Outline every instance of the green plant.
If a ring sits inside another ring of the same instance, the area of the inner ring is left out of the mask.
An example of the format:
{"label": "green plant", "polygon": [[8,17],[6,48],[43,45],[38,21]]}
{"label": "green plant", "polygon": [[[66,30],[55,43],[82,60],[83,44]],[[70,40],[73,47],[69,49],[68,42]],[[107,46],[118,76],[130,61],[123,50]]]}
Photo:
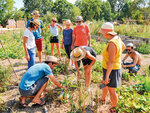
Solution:
{"label": "green plant", "polygon": [[2,92],[6,91],[7,85],[9,85],[10,75],[11,77],[12,70],[10,66],[6,67],[4,67],[0,65],[0,92]]}
{"label": "green plant", "polygon": [[141,53],[144,54],[150,54],[150,44],[146,44],[144,43],[141,45],[137,46],[136,50]]}

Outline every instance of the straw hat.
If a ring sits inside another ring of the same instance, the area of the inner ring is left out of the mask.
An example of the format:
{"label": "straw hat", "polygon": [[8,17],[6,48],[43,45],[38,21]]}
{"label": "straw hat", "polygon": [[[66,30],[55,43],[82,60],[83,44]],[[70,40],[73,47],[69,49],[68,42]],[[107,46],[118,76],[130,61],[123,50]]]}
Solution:
{"label": "straw hat", "polygon": [[58,59],[54,56],[47,56],[46,60],[43,62],[50,62],[54,63],[59,64],[58,61]]}
{"label": "straw hat", "polygon": [[114,27],[112,23],[108,22],[107,22],[103,24],[100,31],[99,32],[99,33],[106,34],[116,35],[118,33],[114,32]]}
{"label": "straw hat", "polygon": [[73,50],[70,55],[71,59],[75,61],[76,61],[80,60],[84,58],[86,54],[86,52],[82,47],[78,47],[74,49]]}
{"label": "straw hat", "polygon": [[34,21],[29,21],[31,22],[38,26],[40,26],[40,21],[37,19],[32,20]]}
{"label": "straw hat", "polygon": [[76,21],[82,21],[83,20],[82,16],[77,16],[76,19]]}
{"label": "straw hat", "polygon": [[57,19],[54,17],[50,20],[55,21],[57,22]]}
{"label": "straw hat", "polygon": [[30,14],[35,15],[36,15],[40,16],[39,11],[35,10]]}

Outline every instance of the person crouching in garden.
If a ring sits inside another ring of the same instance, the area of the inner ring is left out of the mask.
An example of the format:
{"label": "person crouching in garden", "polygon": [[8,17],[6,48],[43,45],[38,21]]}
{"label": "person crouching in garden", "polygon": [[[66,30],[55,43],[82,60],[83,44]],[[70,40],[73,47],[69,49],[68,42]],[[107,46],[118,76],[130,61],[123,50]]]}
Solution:
{"label": "person crouching in garden", "polygon": [[57,19],[56,18],[52,18],[51,23],[51,25],[47,26],[50,28],[50,32],[52,36],[50,37],[51,49],[51,53],[52,57],[54,54],[54,44],[56,44],[57,51],[58,51],[59,58],[61,61],[61,55],[59,47],[59,41],[58,32],[58,28],[60,28],[60,29],[59,33],[60,32],[63,30],[62,26],[61,26],[55,22],[57,22]]}
{"label": "person crouching in garden", "polygon": [[19,91],[21,95],[19,99],[20,99],[20,103],[22,106],[23,107],[27,107],[28,105],[26,103],[26,99],[31,98],[33,98],[32,102],[35,102],[33,103],[41,105],[45,104],[45,101],[41,101],[40,97],[43,91],[46,91],[46,88],[48,84],[49,80],[49,77],[51,81],[57,86],[61,88],[64,88],[55,78],[53,75],[52,70],[58,63],[57,60],[57,58],[53,56],[48,56],[45,61],[44,63],[40,63],[36,64],[29,69],[24,75],[21,80],[19,87]]}
{"label": "person crouching in garden", "polygon": [[75,65],[77,72],[77,77],[79,81],[81,77],[80,71],[79,73],[79,68],[77,62],[77,61],[82,60],[82,61],[84,68],[85,82],[85,86],[88,91],[90,90],[91,76],[92,68],[94,64],[96,61],[96,52],[91,47],[85,46],[79,46],[81,47],[76,47],[78,48],[73,49],[70,56],[71,56],[71,59],[75,61]]}
{"label": "person crouching in garden", "polygon": [[103,58],[102,62],[103,72],[103,78],[102,85],[103,83],[107,86],[102,89],[102,95],[100,99],[99,97],[99,102],[100,100],[103,104],[105,101],[105,99],[108,92],[109,91],[111,103],[112,103],[110,110],[110,112],[116,112],[116,111],[115,107],[117,106],[117,102],[118,100],[116,92],[116,88],[120,86],[121,84],[121,79],[122,75],[121,68],[121,60],[122,52],[124,51],[125,47],[125,46],[120,37],[115,34],[118,34],[114,32],[114,27],[112,23],[108,22],[107,22],[103,24],[99,33],[100,33],[106,38],[104,39],[108,39],[109,41],[106,47],[103,51],[102,54]]}
{"label": "person crouching in garden", "polygon": [[[131,43],[130,43],[126,45],[126,49],[127,53],[123,59],[122,61],[122,63],[123,61],[122,67],[125,68],[129,69],[129,73],[132,73],[130,74],[134,73],[136,75],[139,69],[140,69],[141,61],[141,56],[139,52],[138,54],[138,52],[134,50],[134,45]],[[129,56],[133,61],[128,63],[126,63],[124,62]]]}
{"label": "person crouching in garden", "polygon": [[38,29],[40,25],[40,22],[36,19],[32,20],[34,21],[30,21],[29,26],[24,32],[23,39],[23,44],[25,52],[26,58],[26,59],[28,62],[28,69],[35,64],[36,51],[35,38],[32,31],[34,31]]}
{"label": "person crouching in garden", "polygon": [[71,27],[72,24],[70,20],[66,20],[66,24],[65,22],[66,27],[67,28],[63,29],[63,36],[61,48],[63,49],[63,45],[64,45],[65,50],[69,60],[69,65],[72,66],[73,66],[73,62],[70,58],[71,49],[72,39],[72,35],[73,29]]}

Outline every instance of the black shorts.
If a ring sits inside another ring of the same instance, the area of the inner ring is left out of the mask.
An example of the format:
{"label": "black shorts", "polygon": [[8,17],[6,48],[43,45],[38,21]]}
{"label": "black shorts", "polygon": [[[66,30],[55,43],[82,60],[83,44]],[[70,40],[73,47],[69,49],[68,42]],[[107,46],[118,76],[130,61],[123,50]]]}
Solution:
{"label": "black shorts", "polygon": [[[109,87],[111,87],[116,88],[120,86],[121,84],[122,73],[121,69],[117,69],[119,70],[112,70],[109,77],[110,81],[111,82],[106,85]],[[106,76],[106,74],[107,70],[103,68],[103,80],[105,80]]]}
{"label": "black shorts", "polygon": [[50,43],[59,43],[59,37],[57,36],[51,36],[50,39]]}

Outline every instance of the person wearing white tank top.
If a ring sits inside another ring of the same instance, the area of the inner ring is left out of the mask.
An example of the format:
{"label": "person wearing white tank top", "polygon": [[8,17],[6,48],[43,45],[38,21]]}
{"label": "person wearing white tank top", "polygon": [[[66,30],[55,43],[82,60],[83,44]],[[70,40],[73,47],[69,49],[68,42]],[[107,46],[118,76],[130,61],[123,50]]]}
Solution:
{"label": "person wearing white tank top", "polygon": [[[56,18],[52,18],[51,21],[51,25],[48,26],[50,30],[50,32],[52,36],[50,37],[51,49],[51,55],[54,56],[54,44],[56,44],[57,51],[58,51],[59,58],[61,61],[61,55],[59,47],[59,40],[58,33],[62,31],[63,30],[62,26],[61,26],[55,22],[57,22],[57,19]],[[58,27],[60,30],[61,31],[58,31]]]}

